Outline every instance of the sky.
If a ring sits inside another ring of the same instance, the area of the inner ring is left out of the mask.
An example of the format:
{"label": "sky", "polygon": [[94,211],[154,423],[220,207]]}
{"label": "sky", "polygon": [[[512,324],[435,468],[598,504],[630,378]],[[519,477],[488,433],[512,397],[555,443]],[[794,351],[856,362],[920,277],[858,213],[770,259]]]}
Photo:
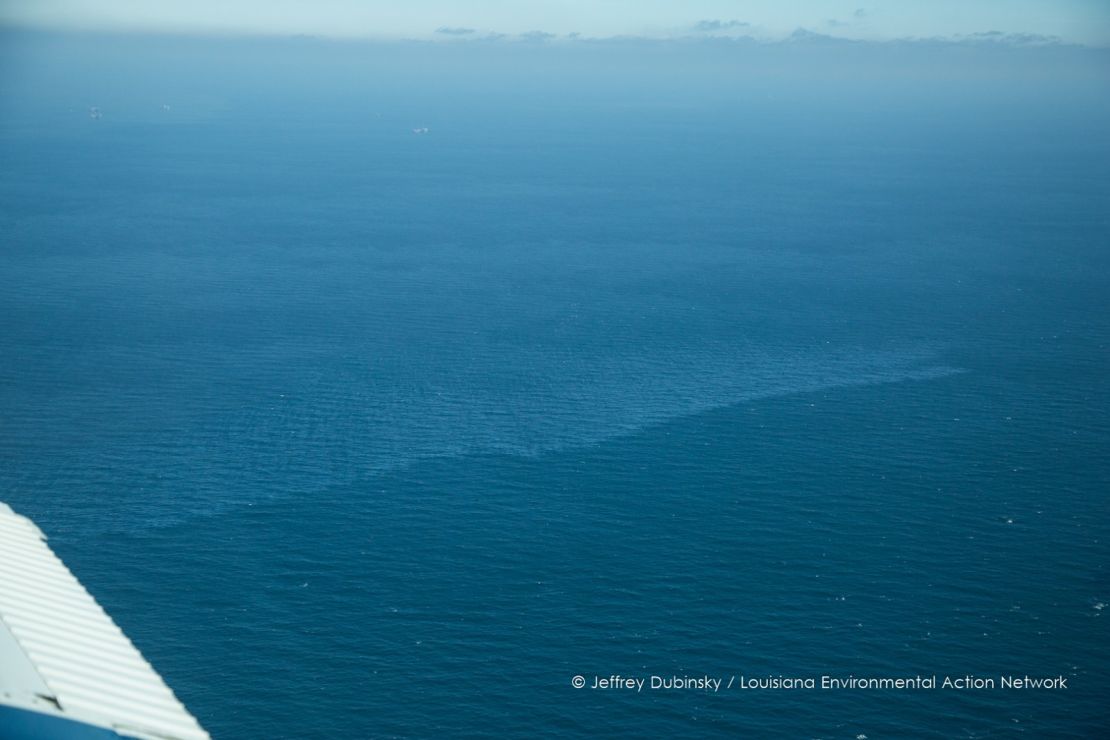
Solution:
{"label": "sky", "polygon": [[305,35],[347,38],[404,38],[454,40],[534,33],[530,38],[564,37],[576,33],[584,37],[641,36],[657,38],[698,35],[740,35],[771,39],[784,37],[799,28],[839,37],[870,40],[943,37],[956,38],[991,32],[1056,37],[1068,43],[1110,47],[1110,0],[765,0],[408,0],[402,3],[395,0],[0,0],[0,24],[44,29],[205,34]]}

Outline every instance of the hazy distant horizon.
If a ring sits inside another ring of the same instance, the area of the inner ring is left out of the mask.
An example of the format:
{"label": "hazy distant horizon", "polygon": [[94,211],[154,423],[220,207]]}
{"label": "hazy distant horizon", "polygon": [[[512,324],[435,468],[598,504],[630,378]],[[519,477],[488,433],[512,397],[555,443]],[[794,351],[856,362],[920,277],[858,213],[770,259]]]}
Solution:
{"label": "hazy distant horizon", "polygon": [[971,39],[1001,36],[1036,38],[1097,47],[1110,46],[1110,5],[1092,0],[983,0],[975,3],[950,0],[926,3],[850,0],[807,0],[787,5],[766,0],[739,3],[722,0],[696,0],[682,4],[620,0],[603,4],[576,0],[547,0],[512,6],[490,0],[466,3],[424,2],[398,7],[384,3],[333,0],[311,3],[269,3],[253,0],[228,5],[210,0],[156,4],[122,0],[47,0],[36,2],[17,0],[0,6],[0,25],[34,29],[188,34],[299,35],[340,38],[440,40],[499,39],[547,40],[627,38],[655,39],[733,37],[781,41],[800,30],[848,40],[885,41],[908,39]]}

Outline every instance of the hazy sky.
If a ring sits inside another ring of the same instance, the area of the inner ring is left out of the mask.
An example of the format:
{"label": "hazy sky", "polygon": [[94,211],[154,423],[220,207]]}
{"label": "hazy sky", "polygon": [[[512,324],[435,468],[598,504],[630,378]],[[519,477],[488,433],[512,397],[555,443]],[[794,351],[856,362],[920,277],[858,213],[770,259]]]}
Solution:
{"label": "hazy sky", "polygon": [[0,19],[11,24],[60,29],[299,34],[351,37],[464,38],[496,33],[517,34],[538,30],[560,35],[576,32],[586,36],[641,35],[661,37],[699,33],[779,37],[799,28],[838,36],[866,39],[968,35],[987,31],[1058,36],[1068,42],[1110,46],[1110,0],[791,0],[479,0],[175,0],[0,0]]}

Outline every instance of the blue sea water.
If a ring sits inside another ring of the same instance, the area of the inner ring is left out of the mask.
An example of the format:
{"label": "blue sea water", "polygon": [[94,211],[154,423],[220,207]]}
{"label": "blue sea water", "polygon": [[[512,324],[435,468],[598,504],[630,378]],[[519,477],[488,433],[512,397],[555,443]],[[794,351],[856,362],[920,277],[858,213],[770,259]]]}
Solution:
{"label": "blue sea water", "polygon": [[[663,735],[826,737],[1095,737],[1107,731],[1110,439],[1110,149],[1104,108],[978,99],[934,91],[921,100],[674,93],[665,100],[640,88],[577,98],[383,87],[377,98],[350,103],[275,81],[273,90],[212,101],[193,91],[185,106],[124,89],[92,120],[83,106],[8,85],[0,145],[0,498],[39,522],[54,547],[216,738]],[[1065,675],[1067,691],[606,691],[572,688],[572,676],[749,676]]]}

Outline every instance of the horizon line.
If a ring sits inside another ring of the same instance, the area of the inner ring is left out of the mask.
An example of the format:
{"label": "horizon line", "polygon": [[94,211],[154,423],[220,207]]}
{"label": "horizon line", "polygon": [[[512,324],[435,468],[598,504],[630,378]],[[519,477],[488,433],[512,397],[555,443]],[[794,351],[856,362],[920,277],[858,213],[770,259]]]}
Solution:
{"label": "horizon line", "polygon": [[749,43],[768,46],[810,42],[826,42],[871,46],[940,44],[1023,49],[1065,48],[1098,51],[1110,50],[1110,45],[1068,40],[1056,35],[991,30],[962,34],[919,36],[896,36],[882,38],[836,35],[799,26],[788,32],[771,34],[686,32],[663,35],[635,34],[589,35],[576,32],[558,34],[541,30],[512,33],[466,28],[462,33],[444,25],[429,31],[425,35],[298,33],[244,29],[216,28],[171,28],[65,27],[0,20],[0,33],[20,33],[57,36],[166,37],[185,39],[234,40],[316,41],[342,43],[372,43],[377,44],[416,43],[459,46],[473,44],[508,43],[534,47],[539,46],[611,43],[691,43],[706,44]]}

